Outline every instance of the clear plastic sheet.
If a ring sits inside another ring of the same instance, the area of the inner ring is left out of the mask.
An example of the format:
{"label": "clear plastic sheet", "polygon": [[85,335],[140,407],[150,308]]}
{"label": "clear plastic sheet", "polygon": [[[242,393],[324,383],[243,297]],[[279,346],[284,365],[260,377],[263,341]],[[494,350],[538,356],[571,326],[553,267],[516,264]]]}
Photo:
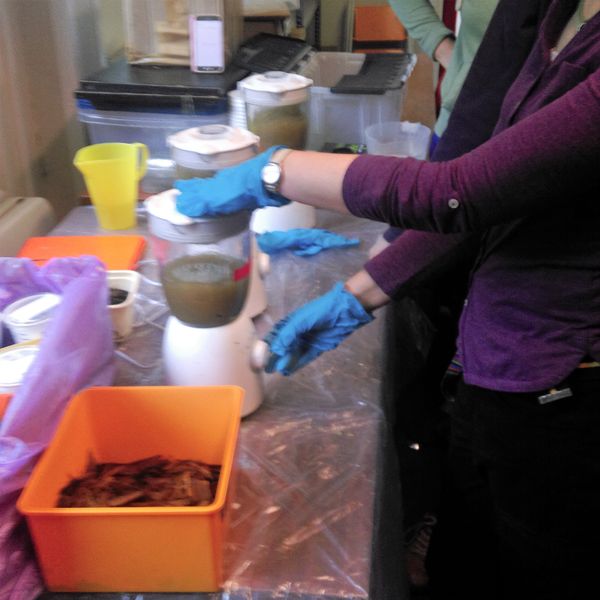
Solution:
{"label": "clear plastic sheet", "polygon": [[[291,377],[265,375],[266,398],[259,410],[243,419],[228,514],[229,523],[224,557],[226,580],[223,592],[212,594],[44,594],[44,599],[69,600],[78,598],[137,600],[189,598],[233,600],[367,598],[401,598],[400,587],[389,589],[390,596],[370,593],[373,579],[382,580],[381,563],[372,557],[387,551],[374,538],[381,510],[376,506],[378,481],[386,485],[382,459],[385,426],[380,394],[383,317],[354,333],[334,351],[326,353]],[[287,251],[271,257],[271,269],[264,279],[269,300],[268,310],[254,320],[259,337],[263,337],[277,320],[308,300],[329,290],[336,281],[343,280],[358,270],[366,260],[368,249],[386,226],[318,210],[318,226],[361,241],[360,247],[328,250],[311,257],[298,257]],[[149,249],[139,270],[144,277],[136,305],[137,316],[133,333],[119,346],[117,385],[155,385],[164,383],[161,365],[161,328],[168,315],[160,287],[153,284],[157,274]],[[53,233],[57,235],[101,234],[90,206],[75,209]],[[140,213],[137,233],[146,234],[144,216]],[[394,538],[392,545],[402,540]]]}

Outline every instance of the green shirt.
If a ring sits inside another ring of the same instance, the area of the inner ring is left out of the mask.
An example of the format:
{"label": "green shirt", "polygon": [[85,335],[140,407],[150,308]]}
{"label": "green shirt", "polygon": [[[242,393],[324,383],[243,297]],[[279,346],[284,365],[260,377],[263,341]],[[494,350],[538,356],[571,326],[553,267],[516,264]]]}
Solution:
{"label": "green shirt", "polygon": [[[499,0],[463,0],[456,3],[460,13],[461,24],[450,62],[441,86],[441,103],[440,112],[433,131],[439,136],[444,132],[457,97],[497,4]],[[428,0],[388,0],[390,5],[407,30],[410,36],[418,42],[423,51],[431,57],[439,44],[445,38],[454,34],[445,26]]]}

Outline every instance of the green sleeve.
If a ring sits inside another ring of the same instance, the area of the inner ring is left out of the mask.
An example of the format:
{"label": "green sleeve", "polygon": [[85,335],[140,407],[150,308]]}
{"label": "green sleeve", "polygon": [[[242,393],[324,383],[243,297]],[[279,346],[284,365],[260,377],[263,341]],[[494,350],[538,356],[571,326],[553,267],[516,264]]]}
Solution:
{"label": "green sleeve", "polygon": [[435,11],[431,3],[426,0],[388,0],[389,4],[412,38],[416,40],[425,53],[432,57],[435,50],[442,40],[447,37],[453,35],[453,32],[445,26]]}

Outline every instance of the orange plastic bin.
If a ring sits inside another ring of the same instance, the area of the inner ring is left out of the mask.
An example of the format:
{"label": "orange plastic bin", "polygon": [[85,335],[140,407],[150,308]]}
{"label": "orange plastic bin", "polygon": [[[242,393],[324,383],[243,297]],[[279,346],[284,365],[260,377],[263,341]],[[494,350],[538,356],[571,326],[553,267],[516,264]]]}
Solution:
{"label": "orange plastic bin", "polygon": [[[85,389],[71,400],[48,448],[38,463],[17,503],[17,507],[26,517],[45,584],[50,591],[85,592],[133,591],[146,592],[200,592],[218,590],[222,582],[222,543],[224,524],[224,511],[238,437],[243,390],[234,386],[199,387],[156,386],[152,387],[102,387]],[[84,474],[90,455],[98,462],[131,462],[158,454],[177,459],[192,459],[222,466],[214,503],[200,507],[55,508],[59,492],[72,478]]]}

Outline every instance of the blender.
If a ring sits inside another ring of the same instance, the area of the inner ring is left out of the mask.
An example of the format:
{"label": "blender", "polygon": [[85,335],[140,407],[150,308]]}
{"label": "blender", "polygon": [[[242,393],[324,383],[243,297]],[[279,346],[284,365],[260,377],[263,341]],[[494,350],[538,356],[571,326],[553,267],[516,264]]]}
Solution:
{"label": "blender", "polygon": [[[238,83],[238,87],[242,92],[244,99],[248,129],[260,137],[260,151],[276,145],[283,145],[296,150],[304,150],[308,135],[308,102],[312,80],[297,74],[278,71],[270,71],[251,75]],[[314,227],[316,220],[315,208],[296,202],[291,202],[284,207],[269,207],[255,210],[250,227],[257,233],[274,230],[287,230],[295,228]]]}
{"label": "blender", "polygon": [[[255,156],[258,151],[259,139],[256,135],[245,129],[221,124],[211,124],[179,131],[167,138],[167,144],[170,148],[172,158],[175,163],[176,179],[204,178],[213,176],[218,170],[238,164]],[[259,251],[254,235],[252,235],[252,269],[248,297],[245,309],[252,318],[265,311],[267,305],[267,297],[263,280],[269,269],[269,256]]]}
{"label": "blender", "polygon": [[175,201],[178,190],[169,190],[145,200],[152,248],[160,266],[160,277],[167,303],[171,311],[165,327],[162,345],[162,353],[166,379],[169,385],[238,385],[246,390],[241,416],[246,416],[258,408],[263,398],[262,368],[265,363],[267,348],[265,343],[257,340],[253,322],[244,308],[249,290],[251,266],[251,234],[249,228],[251,212],[243,211],[217,218],[190,218],[177,211]]}

